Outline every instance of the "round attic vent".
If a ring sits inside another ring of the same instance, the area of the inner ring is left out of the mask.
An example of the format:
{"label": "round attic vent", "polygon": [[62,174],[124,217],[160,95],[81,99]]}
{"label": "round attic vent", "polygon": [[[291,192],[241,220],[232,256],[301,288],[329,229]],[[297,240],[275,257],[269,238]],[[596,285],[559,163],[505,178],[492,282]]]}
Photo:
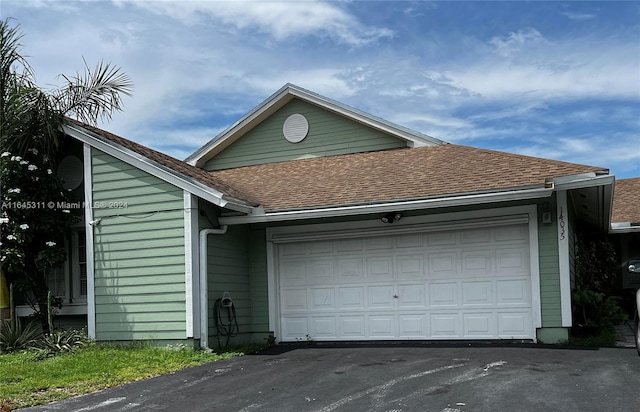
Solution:
{"label": "round attic vent", "polygon": [[74,190],[79,187],[79,186],[83,180],[83,163],[77,156],[66,156],[59,164],[57,170],[57,174],[63,181],[63,187],[68,190]]}
{"label": "round attic vent", "polygon": [[299,114],[291,114],[285,121],[283,127],[283,134],[286,139],[292,143],[297,143],[303,140],[307,135],[309,129],[309,125],[307,119],[303,115]]}

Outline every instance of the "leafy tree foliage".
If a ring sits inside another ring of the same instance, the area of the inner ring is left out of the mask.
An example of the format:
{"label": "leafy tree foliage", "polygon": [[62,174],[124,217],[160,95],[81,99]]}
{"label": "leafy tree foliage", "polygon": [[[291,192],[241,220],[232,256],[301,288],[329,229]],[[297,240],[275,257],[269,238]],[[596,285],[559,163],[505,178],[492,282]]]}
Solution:
{"label": "leafy tree foliage", "polygon": [[[85,61],[85,71],[72,76],[61,76],[65,85],[55,90],[44,90],[37,86],[34,72],[21,52],[22,32],[8,19],[0,23],[0,199],[2,206],[0,213],[0,270],[6,274],[10,284],[14,283],[26,296],[31,298],[35,309],[41,314],[46,314],[47,296],[46,272],[62,264],[66,257],[64,237],[73,221],[72,213],[64,206],[69,200],[62,181],[55,175],[59,148],[64,139],[62,127],[67,118],[71,117],[85,123],[96,124],[98,120],[109,120],[114,111],[122,110],[122,95],[130,95],[132,88],[131,80],[116,67],[101,62],[92,71]],[[44,325],[47,319],[41,315]]]}

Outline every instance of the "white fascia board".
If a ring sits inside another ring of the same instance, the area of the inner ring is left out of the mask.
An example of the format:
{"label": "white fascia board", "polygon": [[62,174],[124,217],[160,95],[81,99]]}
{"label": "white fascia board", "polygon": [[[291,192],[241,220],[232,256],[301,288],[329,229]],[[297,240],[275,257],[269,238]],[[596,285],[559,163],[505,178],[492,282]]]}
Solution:
{"label": "white fascia board", "polygon": [[583,174],[569,176],[565,176],[553,179],[555,190],[567,190],[585,188],[590,187],[611,185],[614,184],[615,179],[615,175],[603,175],[599,176],[594,173],[587,173]]}
{"label": "white fascia board", "polygon": [[209,154],[213,151],[217,153],[231,144],[236,139],[231,139],[232,137],[239,138],[269,115],[290,101],[294,96],[288,94],[288,89],[286,85],[253,109],[239,120],[220,133],[210,141],[185,159],[187,163],[194,166],[198,166],[202,163],[201,160],[207,160],[212,157],[214,157]]}
{"label": "white fascia board", "polygon": [[287,84],[276,92],[231,126],[223,131],[184,160],[188,163],[195,166],[200,166],[203,160],[210,160],[212,151],[216,154],[229,145],[271,114],[289,102],[295,97],[381,131],[398,137],[406,141],[409,147],[415,147],[430,146],[447,144],[443,141],[408,129],[376,117],[292,84]]}
{"label": "white fascia board", "polygon": [[363,205],[293,211],[277,212],[239,216],[219,217],[220,224],[228,225],[251,223],[258,223],[321,218],[357,215],[373,213],[387,213],[397,211],[402,211],[449,207],[533,199],[550,197],[554,190],[550,188],[534,188],[536,189],[517,190],[513,191],[450,197],[445,198],[429,199]]}
{"label": "white fascia board", "polygon": [[637,233],[640,233],[640,226],[636,225],[633,225],[629,222],[617,222],[615,223],[611,223],[611,226],[609,232],[611,234]]}
{"label": "white fascia board", "polygon": [[149,159],[137,153],[101,138],[93,133],[78,126],[73,126],[67,124],[63,126],[63,131],[68,135],[78,140],[148,173],[173,185],[221,207],[244,213],[251,213],[254,207],[233,202],[223,198],[224,194],[214,189],[196,181],[173,170]]}

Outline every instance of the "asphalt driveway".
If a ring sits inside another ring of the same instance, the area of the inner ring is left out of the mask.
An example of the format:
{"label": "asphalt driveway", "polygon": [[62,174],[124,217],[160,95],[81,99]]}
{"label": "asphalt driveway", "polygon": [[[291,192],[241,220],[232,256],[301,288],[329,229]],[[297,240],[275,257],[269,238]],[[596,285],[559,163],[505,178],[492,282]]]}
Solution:
{"label": "asphalt driveway", "polygon": [[346,347],[313,345],[302,347],[278,348],[272,351],[213,363],[40,407],[25,409],[25,411],[226,411],[323,411],[378,411],[391,412],[424,411],[450,412],[509,411],[640,411],[640,359],[634,349],[573,350],[530,346],[459,346],[449,347],[392,345],[375,347],[360,345]]}

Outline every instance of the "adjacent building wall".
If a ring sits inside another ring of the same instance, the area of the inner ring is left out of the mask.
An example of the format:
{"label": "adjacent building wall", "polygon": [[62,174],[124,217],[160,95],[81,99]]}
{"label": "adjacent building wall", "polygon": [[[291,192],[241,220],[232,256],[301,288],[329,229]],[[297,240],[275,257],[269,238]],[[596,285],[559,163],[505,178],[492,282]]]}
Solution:
{"label": "adjacent building wall", "polygon": [[149,174],[97,150],[92,149],[93,215],[98,224],[94,225],[95,327],[97,340],[169,340],[186,338],[184,211],[183,191]]}

